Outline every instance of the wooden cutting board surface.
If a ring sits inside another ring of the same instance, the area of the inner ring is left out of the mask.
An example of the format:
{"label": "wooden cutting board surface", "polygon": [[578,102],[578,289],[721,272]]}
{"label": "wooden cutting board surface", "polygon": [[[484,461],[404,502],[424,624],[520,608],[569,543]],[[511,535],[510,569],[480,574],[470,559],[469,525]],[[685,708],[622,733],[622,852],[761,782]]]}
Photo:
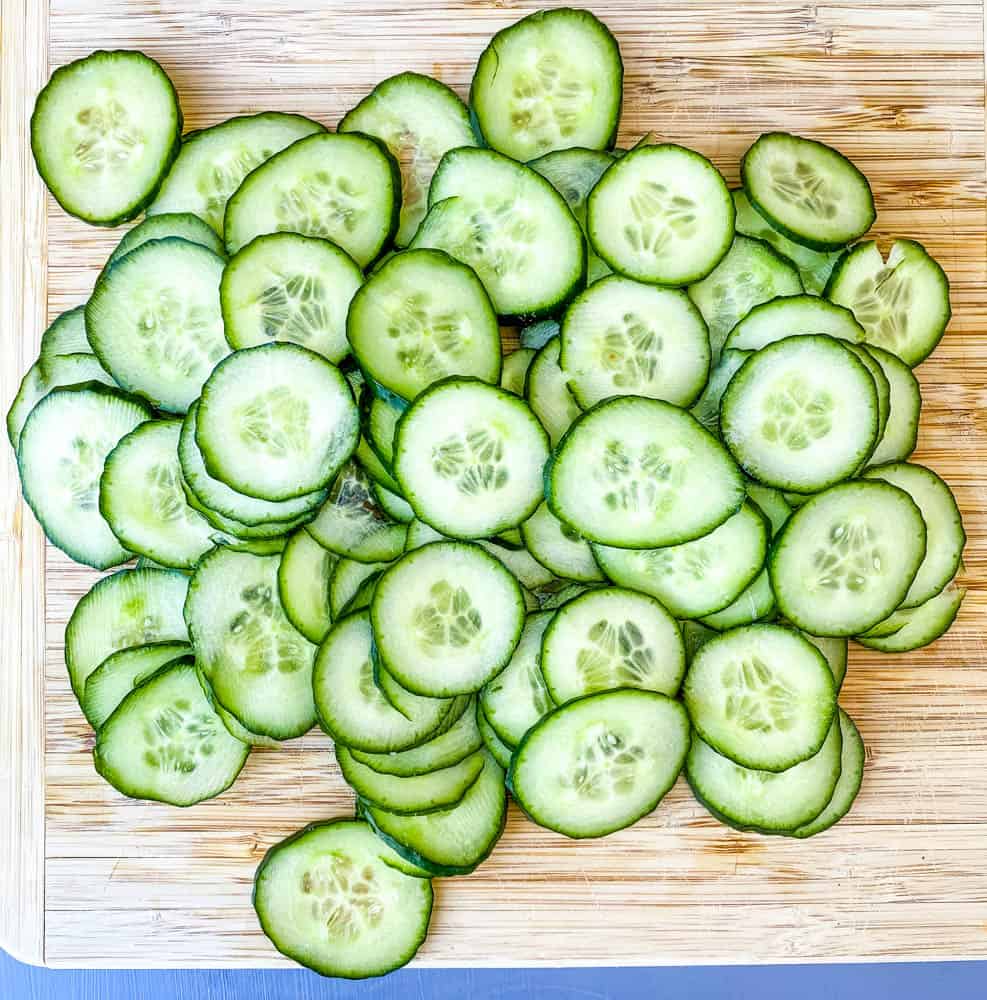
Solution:
{"label": "wooden cutting board surface", "polygon": [[[874,232],[885,249],[894,235],[916,237],[941,261],[951,281],[954,316],[943,344],[920,370],[925,402],[917,460],[934,466],[956,490],[968,531],[966,604],[950,635],[927,650],[892,659],[854,647],[841,701],[858,722],[868,749],[863,791],[847,821],[807,843],[733,832],[713,822],[680,782],[657,812],[631,829],[597,842],[575,843],[533,827],[513,809],[502,842],[475,876],[437,882],[437,910],[420,963],[438,965],[759,963],[987,956],[987,494],[987,348],[983,5],[978,2],[716,0],[644,3],[627,0],[593,5],[619,38],[626,69],[622,143],[648,130],[703,151],[736,183],[738,156],[761,131],[785,128],[836,144],[868,174],[880,209]],[[91,765],[92,736],[70,694],[62,661],[64,622],[96,577],[44,544],[19,494],[11,453],[3,446],[0,463],[0,944],[25,959],[57,966],[257,966],[283,963],[258,930],[249,902],[252,871],[270,845],[310,821],[351,812],[353,804],[325,738],[316,732],[277,751],[256,751],[230,793],[187,811],[122,799],[98,779]],[[139,47],[160,60],[177,84],[189,129],[265,108],[302,112],[331,125],[379,80],[404,68],[435,75],[465,95],[476,58],[492,33],[538,5],[513,2],[409,3],[206,0],[0,0],[0,332],[2,404],[6,410],[48,319],[84,300],[120,232],[94,230],[65,216],[42,192],[25,140],[32,100],[50,70],[95,48]]]}

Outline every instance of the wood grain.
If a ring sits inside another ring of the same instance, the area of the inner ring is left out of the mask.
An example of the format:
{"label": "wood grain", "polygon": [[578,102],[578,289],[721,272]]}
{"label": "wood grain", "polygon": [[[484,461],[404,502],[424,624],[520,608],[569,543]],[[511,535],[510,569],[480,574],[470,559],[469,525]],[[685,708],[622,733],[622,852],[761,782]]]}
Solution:
{"label": "wood grain", "polygon": [[[759,131],[793,129],[840,146],[869,174],[880,210],[874,233],[885,249],[895,235],[917,237],[940,259],[952,282],[953,320],[943,344],[919,372],[926,399],[917,460],[933,465],[955,488],[968,529],[966,604],[952,633],[928,649],[892,659],[854,647],[842,702],[859,724],[868,748],[864,788],[849,818],[807,844],[727,831],[704,813],[681,783],[651,818],[609,839],[577,844],[537,829],[514,812],[495,855],[472,877],[437,882],[438,909],[420,963],[451,966],[731,963],[987,957],[987,646],[987,393],[983,3],[957,2],[714,0],[655,3],[606,1],[592,5],[617,34],[627,67],[622,142],[651,130],[709,154],[735,184],[739,156]],[[284,964],[257,930],[248,899],[253,869],[268,846],[307,822],[353,809],[326,740],[314,732],[279,751],[257,751],[230,794],[188,811],[122,800],[91,771],[91,736],[69,692],[62,662],[63,624],[94,577],[49,548],[44,575],[34,522],[21,514],[10,456],[5,450],[2,549],[4,646],[0,687],[0,878],[0,940],[39,960],[55,965],[245,966]],[[305,112],[331,125],[379,79],[403,68],[434,74],[465,95],[474,62],[490,34],[538,5],[512,2],[420,2],[413,7],[342,0],[322,4],[222,1],[52,0],[48,19],[28,0],[1,0],[4,37],[2,232],[2,384],[6,405],[37,341],[45,300],[49,317],[84,300],[119,233],[94,230],[66,217],[49,199],[45,214],[24,143],[24,123],[46,60],[54,67],[97,47],[138,46],[161,60],[179,87],[189,129],[235,114],[273,108]],[[44,799],[44,894],[29,878],[41,874],[41,795]],[[44,727],[36,716],[43,681]]]}

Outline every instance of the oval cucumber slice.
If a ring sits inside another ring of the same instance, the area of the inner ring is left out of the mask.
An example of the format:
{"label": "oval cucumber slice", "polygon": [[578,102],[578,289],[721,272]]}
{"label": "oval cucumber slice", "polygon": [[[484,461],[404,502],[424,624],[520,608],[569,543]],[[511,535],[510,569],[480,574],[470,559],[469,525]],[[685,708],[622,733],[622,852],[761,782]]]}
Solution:
{"label": "oval cucumber slice", "polygon": [[705,616],[701,620],[703,625],[721,632],[738,626],[750,624],[774,617],[776,605],[767,569],[761,571],[731,604],[721,610]]}

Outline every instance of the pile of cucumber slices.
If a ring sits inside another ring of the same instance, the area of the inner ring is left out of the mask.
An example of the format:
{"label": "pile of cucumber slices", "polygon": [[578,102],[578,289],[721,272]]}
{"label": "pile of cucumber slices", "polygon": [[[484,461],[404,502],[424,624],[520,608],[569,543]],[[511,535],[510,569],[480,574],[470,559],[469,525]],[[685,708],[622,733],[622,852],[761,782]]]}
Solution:
{"label": "pile of cucumber slices", "polygon": [[[262,927],[281,952],[328,976],[380,975],[409,961],[426,937],[434,877],[470,873],[497,844],[510,794],[534,823],[573,838],[606,836],[652,812],[683,771],[698,800],[731,827],[807,838],[847,813],[860,787],[865,748],[839,701],[849,638],[881,652],[909,652],[943,635],[959,610],[963,525],[950,488],[930,469],[911,463],[922,401],[913,368],[934,350],[950,318],[947,277],[917,241],[897,239],[887,256],[865,236],[876,216],[867,178],[837,150],[785,132],[760,135],[744,155],[734,191],[704,155],[649,135],[628,150],[615,148],[624,73],[616,39],[590,12],[561,9],[531,15],[496,35],[478,60],[468,107],[444,84],[411,72],[384,80],[331,131],[302,116],[269,111],[184,134],[176,91],[158,63],[138,52],[97,52],[56,71],[38,99],[30,130],[39,172],[64,210],[99,226],[145,217],[122,238],[85,303],[53,322],[7,416],[25,497],[54,546],[106,575],[79,601],[66,628],[65,657],[72,688],[95,731],[95,767],[122,794],[189,807],[231,786],[253,747],[274,747],[319,725],[334,741],[339,771],[356,792],[356,815],[314,824],[271,850],[257,872],[254,902]],[[521,348],[502,358],[500,324],[522,323]]]}

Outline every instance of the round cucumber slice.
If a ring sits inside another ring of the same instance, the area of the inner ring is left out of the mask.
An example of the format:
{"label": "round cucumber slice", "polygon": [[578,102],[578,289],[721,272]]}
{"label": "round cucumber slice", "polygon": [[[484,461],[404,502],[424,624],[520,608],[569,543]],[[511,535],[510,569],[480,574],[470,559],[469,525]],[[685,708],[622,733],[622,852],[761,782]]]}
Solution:
{"label": "round cucumber slice", "polygon": [[364,563],[342,557],[337,563],[332,573],[329,585],[329,593],[330,609],[333,620],[338,620],[369,579],[379,576],[381,572],[389,566],[390,562],[372,563]]}
{"label": "round cucumber slice", "polygon": [[756,306],[739,322],[728,335],[723,349],[751,350],[756,351],[770,344],[789,337],[810,334],[822,334],[852,343],[860,343],[864,338],[864,330],[849,310],[812,294],[781,296]]}

